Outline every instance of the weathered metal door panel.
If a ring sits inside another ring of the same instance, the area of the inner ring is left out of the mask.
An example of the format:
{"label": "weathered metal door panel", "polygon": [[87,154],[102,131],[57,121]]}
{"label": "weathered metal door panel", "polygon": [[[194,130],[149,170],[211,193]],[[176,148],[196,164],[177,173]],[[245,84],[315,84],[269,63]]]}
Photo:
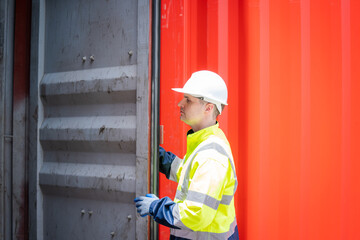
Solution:
{"label": "weathered metal door panel", "polygon": [[134,196],[146,193],[148,184],[147,168],[149,115],[148,110],[148,65],[149,9],[148,2],[143,0],[78,1],[68,0],[64,1],[46,0],[33,2],[33,8],[32,59],[31,86],[31,105],[30,110],[32,115],[30,135],[30,205],[35,206],[30,213],[30,238],[36,239],[147,239],[147,219],[138,217],[133,202]]}
{"label": "weathered metal door panel", "polygon": [[13,106],[12,101],[13,83],[12,85],[13,73],[13,49],[14,17],[14,3],[11,1],[0,1],[0,238],[5,240],[10,239],[12,232],[12,220],[13,216],[12,209],[12,175],[11,171],[12,149],[12,142],[13,138],[12,131],[12,110]]}

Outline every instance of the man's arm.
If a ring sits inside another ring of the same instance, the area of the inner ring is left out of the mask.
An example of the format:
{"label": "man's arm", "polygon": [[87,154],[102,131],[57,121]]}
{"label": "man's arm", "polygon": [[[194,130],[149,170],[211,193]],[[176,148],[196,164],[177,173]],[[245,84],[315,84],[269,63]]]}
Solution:
{"label": "man's arm", "polygon": [[182,159],[178,158],[176,155],[171,152],[164,151],[166,150],[160,146],[159,147],[159,169],[161,173],[165,174],[167,178],[176,182],[178,182],[177,175],[177,171],[181,163]]}

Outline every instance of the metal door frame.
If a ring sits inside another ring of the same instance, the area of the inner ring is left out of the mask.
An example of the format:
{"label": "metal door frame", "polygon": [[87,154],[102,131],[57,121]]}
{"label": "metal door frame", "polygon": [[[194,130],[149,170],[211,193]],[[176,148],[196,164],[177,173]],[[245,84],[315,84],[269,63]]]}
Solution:
{"label": "metal door frame", "polygon": [[10,239],[12,235],[12,153],[12,121],[13,75],[13,50],[14,46],[13,42],[14,38],[14,13],[15,5],[13,0],[0,1],[0,84],[0,164],[0,239]]}

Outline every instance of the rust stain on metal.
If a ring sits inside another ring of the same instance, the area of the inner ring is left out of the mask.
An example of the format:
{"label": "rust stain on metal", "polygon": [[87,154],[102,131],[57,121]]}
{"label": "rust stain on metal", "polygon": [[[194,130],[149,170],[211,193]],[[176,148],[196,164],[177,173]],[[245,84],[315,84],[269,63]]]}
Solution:
{"label": "rust stain on metal", "polygon": [[22,198],[17,201],[21,201],[19,203],[20,209],[19,207],[18,219],[16,219],[15,228],[16,239],[28,239],[28,220],[27,222],[28,216],[28,194],[27,183],[24,183],[24,185],[22,185],[21,197]]}
{"label": "rust stain on metal", "polygon": [[103,133],[105,129],[105,125],[104,125],[100,127],[99,131],[99,135]]}

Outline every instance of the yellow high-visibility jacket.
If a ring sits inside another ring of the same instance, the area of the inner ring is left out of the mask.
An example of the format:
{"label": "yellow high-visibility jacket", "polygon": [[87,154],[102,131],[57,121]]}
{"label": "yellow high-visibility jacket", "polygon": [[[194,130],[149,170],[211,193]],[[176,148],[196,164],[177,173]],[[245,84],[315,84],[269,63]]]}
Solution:
{"label": "yellow high-visibility jacket", "polygon": [[175,156],[171,164],[169,179],[179,182],[174,202],[167,198],[160,199],[151,205],[150,213],[154,216],[155,221],[165,225],[171,227],[171,239],[238,239],[237,227],[235,214],[234,197],[237,185],[237,181],[235,167],[230,147],[225,135],[217,124],[196,132],[189,131],[187,137],[187,152],[183,160]]}

